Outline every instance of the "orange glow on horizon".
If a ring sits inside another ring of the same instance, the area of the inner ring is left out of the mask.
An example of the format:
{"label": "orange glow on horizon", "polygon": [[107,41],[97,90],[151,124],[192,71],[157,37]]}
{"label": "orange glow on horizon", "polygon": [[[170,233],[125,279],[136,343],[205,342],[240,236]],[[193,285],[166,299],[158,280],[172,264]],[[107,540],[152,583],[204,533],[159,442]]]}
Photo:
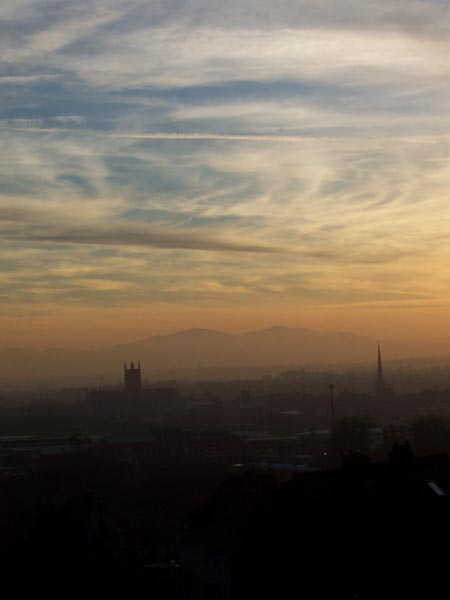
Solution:
{"label": "orange glow on horizon", "polygon": [[246,306],[240,308],[220,307],[200,308],[193,306],[177,307],[154,306],[150,308],[143,306],[91,308],[42,306],[37,308],[23,307],[14,314],[0,315],[0,326],[2,330],[2,348],[11,347],[42,349],[57,347],[88,349],[137,341],[157,335],[164,335],[191,328],[203,328],[232,333],[263,329],[276,325],[292,328],[303,328],[321,331],[338,331],[355,333],[376,339],[422,339],[445,338],[450,326],[449,311],[443,306],[425,312],[423,308],[407,307],[346,306],[324,307],[305,306],[298,308],[290,306],[262,308]]}

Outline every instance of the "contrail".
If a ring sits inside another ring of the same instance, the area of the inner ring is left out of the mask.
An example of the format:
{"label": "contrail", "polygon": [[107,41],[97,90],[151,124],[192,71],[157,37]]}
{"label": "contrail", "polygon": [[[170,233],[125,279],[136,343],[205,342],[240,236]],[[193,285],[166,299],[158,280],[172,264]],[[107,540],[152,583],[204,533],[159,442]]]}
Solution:
{"label": "contrail", "polygon": [[261,134],[253,133],[249,134],[239,133],[235,134],[221,133],[200,133],[194,132],[182,133],[178,132],[174,133],[162,132],[108,132],[69,128],[48,128],[26,127],[3,127],[3,129],[36,133],[72,133],[114,138],[137,139],[174,140],[214,140],[261,141],[269,141],[295,143],[304,142],[322,141],[335,142],[338,138],[330,137],[321,137],[290,135],[279,135]]}
{"label": "contrail", "polygon": [[[313,136],[247,133],[230,133],[168,132],[137,132],[103,131],[84,129],[53,127],[15,127],[0,125],[0,131],[17,131],[33,133],[65,133],[122,139],[144,139],[167,140],[198,140],[249,141],[297,143],[312,142],[337,142],[343,139],[331,136]],[[450,133],[444,133],[433,135],[400,135],[396,136],[376,135],[365,135],[365,139],[391,142],[400,141],[414,143],[428,143],[442,140],[447,142],[450,138]],[[351,140],[360,139],[359,136],[348,136],[344,139]]]}
{"label": "contrail", "polygon": [[310,136],[269,135],[267,134],[239,134],[211,133],[159,133],[161,132],[133,133],[117,132],[110,134],[112,137],[138,139],[145,139],[190,140],[224,140],[255,141],[266,141],[295,142],[316,141],[319,139],[322,141],[335,141],[337,138],[318,138]]}

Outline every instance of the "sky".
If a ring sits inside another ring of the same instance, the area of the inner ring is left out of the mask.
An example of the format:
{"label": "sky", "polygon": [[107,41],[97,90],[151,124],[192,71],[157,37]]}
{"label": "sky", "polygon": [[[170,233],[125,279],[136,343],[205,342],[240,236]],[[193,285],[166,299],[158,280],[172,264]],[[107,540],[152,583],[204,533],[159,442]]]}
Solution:
{"label": "sky", "polygon": [[0,17],[0,347],[92,347],[138,339],[193,326],[235,332],[277,325],[351,331],[377,337],[443,337],[450,333],[450,9],[448,0],[228,0],[76,0],[1,0]]}

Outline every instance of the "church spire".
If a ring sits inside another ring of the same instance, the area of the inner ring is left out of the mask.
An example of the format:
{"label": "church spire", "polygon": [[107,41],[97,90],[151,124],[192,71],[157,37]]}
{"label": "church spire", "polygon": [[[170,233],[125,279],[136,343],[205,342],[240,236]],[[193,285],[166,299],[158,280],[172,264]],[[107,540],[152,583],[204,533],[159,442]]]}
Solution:
{"label": "church spire", "polygon": [[377,382],[384,382],[383,375],[382,361],[381,356],[380,345],[378,342],[378,365]]}
{"label": "church spire", "polygon": [[383,368],[381,354],[380,344],[378,342],[378,362],[377,375],[375,383],[375,397],[379,399],[385,399],[389,398],[393,396],[393,388],[385,382],[383,372]]}

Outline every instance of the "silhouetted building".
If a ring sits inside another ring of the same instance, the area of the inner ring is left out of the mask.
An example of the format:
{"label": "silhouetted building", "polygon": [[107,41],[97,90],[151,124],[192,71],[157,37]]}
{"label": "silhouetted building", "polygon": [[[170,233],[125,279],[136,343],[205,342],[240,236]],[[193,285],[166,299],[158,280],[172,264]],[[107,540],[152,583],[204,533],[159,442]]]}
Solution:
{"label": "silhouetted building", "polygon": [[421,597],[437,597],[448,588],[448,572],[450,557],[447,540],[450,534],[450,458],[444,455],[415,458],[409,444],[394,446],[387,463],[372,463],[364,454],[352,453],[346,459],[342,468],[296,474],[289,482],[278,486],[265,484],[256,475],[230,479],[194,514],[180,543],[180,554],[186,575],[190,577],[191,598],[207,598],[240,600],[298,597],[291,592],[298,589],[301,598],[363,599]]}
{"label": "silhouetted building", "polygon": [[124,366],[124,387],[126,392],[130,394],[137,394],[141,392],[141,367],[139,361],[137,367],[134,366],[134,362],[132,360],[128,369],[125,361]]}
{"label": "silhouetted building", "polygon": [[388,385],[384,378],[380,346],[378,343],[378,359],[377,376],[375,386],[375,398],[383,400],[389,398],[393,396],[393,390],[392,386]]}

